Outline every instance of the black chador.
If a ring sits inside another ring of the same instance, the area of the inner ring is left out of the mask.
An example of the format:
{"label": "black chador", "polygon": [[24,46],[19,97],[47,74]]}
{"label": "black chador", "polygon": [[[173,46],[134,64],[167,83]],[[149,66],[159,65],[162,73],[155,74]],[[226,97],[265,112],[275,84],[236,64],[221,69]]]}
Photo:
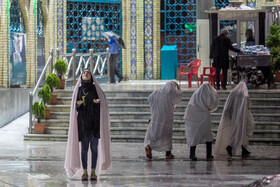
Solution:
{"label": "black chador", "polygon": [[92,101],[95,99],[99,99],[96,89],[95,85],[93,83],[93,79],[91,78],[90,80],[86,81],[82,79],[81,83],[81,87],[80,87],[78,92],[77,101],[83,101],[83,102],[78,108],[78,104],[77,106],[78,116],[78,123],[79,141],[83,141],[84,137],[88,137],[93,134],[95,138],[100,138],[100,103],[97,103],[97,104]]}

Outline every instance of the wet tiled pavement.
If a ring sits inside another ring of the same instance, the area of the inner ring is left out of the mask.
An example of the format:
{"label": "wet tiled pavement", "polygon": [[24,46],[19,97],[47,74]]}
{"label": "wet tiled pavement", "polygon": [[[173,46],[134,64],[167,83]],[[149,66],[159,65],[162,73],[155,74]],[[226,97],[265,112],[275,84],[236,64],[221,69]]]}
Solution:
{"label": "wet tiled pavement", "polygon": [[145,156],[143,144],[135,143],[113,143],[112,149],[113,161],[113,169],[100,177],[97,182],[88,182],[84,183],[79,180],[71,180],[67,178],[63,167],[64,165],[66,142],[41,142],[23,141],[23,134],[27,133],[28,117],[28,113],[0,129],[0,187],[27,186],[35,187],[40,186],[46,187],[61,186],[126,186],[130,187],[147,186],[153,187],[154,186],[241,186],[248,185],[257,180],[269,175],[275,175],[280,173],[280,146],[257,146],[251,147],[252,157],[242,160],[239,153],[230,160],[226,159],[217,159],[212,162],[205,161],[205,145],[200,145],[197,149],[197,156],[200,161],[194,162],[189,160],[188,157],[189,152],[186,145],[176,144],[173,147],[173,154],[177,157],[171,161],[166,161],[164,157],[164,153],[153,152],[153,160],[149,161]]}

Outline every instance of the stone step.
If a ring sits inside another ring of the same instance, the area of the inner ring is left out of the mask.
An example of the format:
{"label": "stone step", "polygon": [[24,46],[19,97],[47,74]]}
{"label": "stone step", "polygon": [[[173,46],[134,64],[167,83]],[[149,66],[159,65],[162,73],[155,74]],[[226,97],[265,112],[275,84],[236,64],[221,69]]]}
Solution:
{"label": "stone step", "polygon": [[[107,98],[108,102],[108,104],[148,104],[148,101],[146,97],[127,97],[125,98]],[[251,98],[252,106],[279,106],[280,104],[280,98]],[[188,106],[187,105],[190,98],[183,98],[180,103],[182,105]],[[222,105],[224,105],[226,101],[226,98],[220,98],[219,100],[219,104]]]}
{"label": "stone step", "polygon": [[[114,142],[130,142],[139,143],[144,142],[144,137],[140,136],[131,135],[111,135],[111,141]],[[273,145],[277,146],[280,145],[280,139],[274,138],[249,138],[249,141],[250,145]],[[173,143],[182,143],[186,144],[186,138],[183,136],[173,136]],[[214,140],[215,142],[215,138],[214,136]]]}
{"label": "stone step", "polygon": [[[111,135],[141,135],[145,137],[146,132],[147,128],[143,127],[111,127]],[[252,138],[279,138],[280,140],[280,130],[254,130],[254,132],[252,136]],[[185,136],[185,128],[173,128],[173,136]],[[217,129],[215,129],[211,130],[215,133],[217,133]]]}
{"label": "stone step", "polygon": [[[133,104],[110,104],[109,107],[110,112],[114,112],[112,113],[119,112],[150,112],[150,110],[149,105],[145,104],[137,104],[139,105]],[[51,119],[57,119],[61,117],[63,119],[69,118],[70,112],[70,105],[46,105],[48,106],[46,107],[51,109]],[[268,114],[279,114],[280,112],[280,106],[252,106],[251,108],[251,112],[253,113]],[[186,106],[182,105],[178,105],[175,109],[175,112],[185,112]],[[223,105],[219,105],[218,109],[213,113],[222,113],[223,109]]]}
{"label": "stone step", "polygon": [[[114,122],[113,122],[110,129],[112,135],[137,135],[145,136],[148,125],[147,124],[141,125],[131,126],[133,125],[126,125],[118,126],[114,125]],[[280,141],[280,125],[278,122],[278,130],[267,128],[268,125],[265,126],[267,127],[263,129],[257,127],[262,125],[264,124],[258,124],[257,122],[252,138],[272,138],[279,139]],[[45,133],[48,134],[63,135],[67,135],[68,133],[68,127],[64,126],[51,126],[47,125]],[[185,126],[181,124],[179,127],[174,124],[173,132],[173,136],[185,136]],[[217,128],[219,127],[214,128],[213,126],[212,131],[217,134]]]}
{"label": "stone step", "polygon": [[[149,112],[150,110],[150,108],[148,104],[126,104],[128,105],[122,104],[110,104],[109,107],[110,111],[113,112],[118,112],[116,111],[123,112]],[[254,113],[280,113],[280,106],[252,106],[251,108],[251,112]],[[180,104],[176,106],[175,111],[176,112],[185,112],[186,108],[186,106]],[[219,105],[217,111],[216,109],[215,113],[222,113],[224,105]]]}
{"label": "stone step", "polygon": [[[24,136],[24,140],[37,141],[61,141],[66,142],[68,137],[67,135],[63,135],[43,134],[25,134]],[[114,142],[144,142],[144,136],[138,135],[113,135],[112,133],[111,137],[111,141]],[[253,137],[249,138],[249,143],[252,145],[276,145],[276,146],[280,145],[280,139],[278,138],[251,138]],[[185,136],[173,136],[173,143],[182,143],[186,144],[186,140]],[[215,136],[214,139],[215,141]]]}
{"label": "stone step", "polygon": [[[121,112],[122,114],[125,113],[133,113],[133,115],[138,114],[142,115],[141,113],[143,112],[148,115],[144,118],[148,118],[150,115],[150,109],[148,105],[140,105],[136,107],[138,105],[127,105],[129,106],[121,105],[110,105],[109,107],[110,109],[110,113],[112,117],[112,119],[115,119],[115,115]],[[261,114],[265,116],[267,121],[267,116],[278,116],[276,115],[280,113],[280,107],[278,106],[257,106],[251,108],[251,112],[255,115],[252,116],[261,117]],[[51,109],[51,112],[50,119],[69,119],[70,115],[70,109],[67,109],[67,107],[54,106],[52,107],[47,107]],[[211,113],[212,116],[217,115],[214,119],[218,119],[219,120],[222,114],[223,109],[220,105],[217,110],[212,114]],[[182,115],[185,111],[185,107],[183,106],[177,106],[175,110],[175,115]],[[270,118],[268,117],[271,120],[275,120],[275,118]],[[256,121],[259,118],[255,118]],[[256,115],[256,114],[260,114],[260,115]],[[278,119],[277,117],[276,120]]]}
{"label": "stone step", "polygon": [[[148,120],[146,119],[137,119],[139,120],[133,119],[126,120],[120,119],[111,119],[111,127],[116,127],[120,128],[124,127],[125,128],[134,127],[138,127],[147,128],[148,124]],[[280,130],[280,122],[260,121],[255,121],[255,129],[258,130]],[[46,124],[47,127],[69,127],[69,119],[50,119],[48,120],[41,120],[42,123]],[[183,119],[181,120],[174,120],[173,127],[176,128],[183,128],[185,127],[185,123]],[[211,121],[212,125],[212,129],[217,129],[219,125],[219,120],[213,120]]]}
{"label": "stone step", "polygon": [[[126,128],[133,127],[140,127],[147,128],[148,126],[148,120],[143,120],[139,119],[141,120],[111,120],[111,127],[122,127]],[[280,122],[272,122],[260,121],[256,121],[255,124],[255,129],[258,130],[280,130]],[[184,120],[174,120],[173,127],[176,128],[185,128],[185,124]],[[219,121],[212,120],[211,122],[212,124],[212,129],[218,129],[219,123]]]}
{"label": "stone step", "polygon": [[70,104],[68,105],[47,105],[45,106],[51,110],[51,112],[66,112],[70,113]]}
{"label": "stone step", "polygon": [[51,111],[50,115],[50,119],[69,119],[70,117],[70,112],[53,112]]}
{"label": "stone step", "polygon": [[[110,118],[113,119],[149,119],[150,117],[150,112],[110,112]],[[264,114],[252,113],[253,116],[255,121],[280,121],[280,114],[274,114],[266,113]],[[183,119],[184,113],[185,112],[175,112],[174,115],[174,120],[179,120]],[[211,119],[214,120],[220,120],[222,115],[222,113],[211,113]]]}
{"label": "stone step", "polygon": [[[155,90],[148,90],[142,91],[136,90],[138,91],[132,90],[125,90],[107,91],[105,90],[104,92],[107,98],[108,97],[146,97],[146,98]],[[72,97],[73,91],[74,90],[56,90],[53,92],[59,96],[57,97]],[[191,97],[194,91],[184,91],[183,93],[183,97]]]}
{"label": "stone step", "polygon": [[[138,104],[144,105],[148,105],[148,101],[147,97],[107,97],[108,104],[111,105],[115,105],[119,104],[126,105],[140,105]],[[280,104],[280,98],[251,98],[252,106],[279,106]],[[70,97],[58,97],[58,104],[56,104],[60,106],[65,105],[70,106],[71,104],[72,98]],[[185,97],[184,99],[183,97],[179,105],[187,106],[187,105],[189,101],[190,97]],[[219,105],[223,106],[225,103],[227,98],[220,98],[219,101]],[[51,108],[51,105],[47,105],[50,106]]]}
{"label": "stone step", "polygon": [[64,135],[42,134],[25,134],[24,136],[24,140],[37,141],[61,141],[66,142],[68,137],[68,135]]}
{"label": "stone step", "polygon": [[[107,90],[103,87],[106,97],[147,97],[155,90],[145,90],[141,91],[129,90]],[[280,90],[265,90],[261,89],[259,90],[255,89],[257,90],[249,90],[249,94],[251,98],[256,98],[254,97],[263,98],[280,98]],[[72,97],[73,89],[68,89],[64,90],[56,90],[53,92],[59,96],[70,97]],[[186,97],[191,97],[191,96],[194,92],[194,90],[184,90],[183,88],[183,98]],[[221,90],[219,91],[218,92],[220,97],[227,97],[230,92],[230,90],[225,90],[227,91]]]}

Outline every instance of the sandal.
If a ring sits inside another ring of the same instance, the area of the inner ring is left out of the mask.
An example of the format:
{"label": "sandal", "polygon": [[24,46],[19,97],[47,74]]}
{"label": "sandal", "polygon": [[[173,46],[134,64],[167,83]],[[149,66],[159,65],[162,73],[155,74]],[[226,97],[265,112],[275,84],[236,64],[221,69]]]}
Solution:
{"label": "sandal", "polygon": [[88,180],[88,174],[83,174],[82,177],[82,179],[80,180],[84,181]]}
{"label": "sandal", "polygon": [[96,177],[95,171],[92,171],[90,178],[90,180],[97,180],[97,175]]}
{"label": "sandal", "polygon": [[146,154],[147,158],[152,159],[152,154],[151,150],[149,146],[146,146],[145,149]]}

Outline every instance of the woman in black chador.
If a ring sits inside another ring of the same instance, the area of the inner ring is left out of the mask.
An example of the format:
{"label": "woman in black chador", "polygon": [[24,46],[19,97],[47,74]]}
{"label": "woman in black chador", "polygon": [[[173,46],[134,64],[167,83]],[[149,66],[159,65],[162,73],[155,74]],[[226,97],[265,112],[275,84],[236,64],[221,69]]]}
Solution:
{"label": "woman in black chador", "polygon": [[97,161],[98,151],[98,140],[100,137],[100,101],[96,89],[95,85],[93,83],[93,79],[89,70],[85,70],[82,74],[81,79],[81,85],[79,88],[77,96],[76,108],[78,112],[78,137],[81,144],[81,157],[84,173],[82,176],[82,180],[88,180],[87,167],[87,159],[89,144],[91,149],[92,155],[91,166],[92,170],[90,178],[93,180],[97,178],[95,172],[96,165]]}

